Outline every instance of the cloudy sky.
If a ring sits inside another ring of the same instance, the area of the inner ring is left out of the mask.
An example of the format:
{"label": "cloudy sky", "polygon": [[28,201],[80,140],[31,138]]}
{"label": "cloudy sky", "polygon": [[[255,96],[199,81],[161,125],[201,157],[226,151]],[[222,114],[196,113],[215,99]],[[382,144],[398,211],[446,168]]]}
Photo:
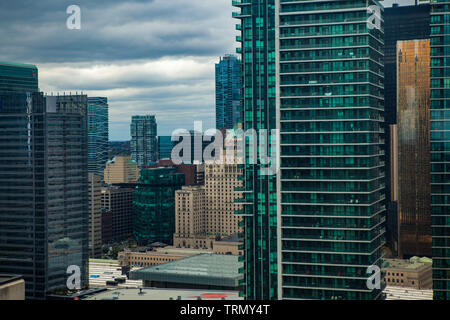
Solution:
{"label": "cloudy sky", "polygon": [[[170,135],[173,130],[179,128],[192,129],[194,120],[202,120],[205,129],[214,127],[215,103],[214,65],[224,53],[235,53],[235,25],[237,21],[231,18],[231,13],[236,10],[231,5],[232,0],[71,0],[0,0],[0,61],[7,61],[36,64],[39,69],[40,90],[49,93],[82,91],[90,96],[107,96],[110,104],[110,140],[129,140],[129,123],[132,114],[155,114],[158,122],[158,134]],[[74,4],[81,7],[81,30],[67,30],[67,7]],[[394,1],[384,1],[389,5]],[[399,3],[413,2],[404,0]]]}

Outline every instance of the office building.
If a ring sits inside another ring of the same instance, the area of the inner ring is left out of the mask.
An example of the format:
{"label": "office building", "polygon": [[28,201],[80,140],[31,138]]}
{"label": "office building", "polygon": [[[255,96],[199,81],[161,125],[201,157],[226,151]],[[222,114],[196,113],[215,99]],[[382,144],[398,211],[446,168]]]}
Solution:
{"label": "office building", "polygon": [[421,262],[420,259],[416,260],[386,259],[383,271],[386,275],[385,279],[387,286],[394,286],[412,288],[419,290],[428,290],[432,288],[432,262]]}
{"label": "office building", "polygon": [[[102,187],[101,194],[101,200],[103,213],[106,225],[103,231],[104,243],[113,242],[119,242],[132,238],[133,228],[133,200],[134,188],[130,188],[117,186],[109,186],[105,187]],[[107,229],[110,225],[111,230]]]}
{"label": "office building", "polygon": [[113,227],[113,223],[112,218],[113,218],[112,213],[111,211],[106,211],[106,210],[102,208],[102,225],[101,223],[102,229],[102,244],[109,244],[113,243],[113,230],[112,232]]}
{"label": "office building", "polygon": [[88,164],[90,173],[93,173],[99,176],[103,179],[103,176],[106,163],[108,161],[109,145],[109,109],[107,97],[88,97],[88,117],[89,157]]}
{"label": "office building", "polygon": [[139,167],[148,166],[156,163],[157,159],[158,146],[157,141],[157,125],[155,115],[148,115],[146,116],[133,116],[130,129],[131,131],[131,154],[132,160],[138,163]]}
{"label": "office building", "polygon": [[157,159],[160,160],[169,160],[171,159],[171,155],[174,143],[171,139],[171,136],[159,136],[158,139],[158,155]]}
{"label": "office building", "polygon": [[[242,209],[242,206],[235,202],[240,202],[240,194],[236,193],[235,189],[243,186],[242,180],[238,180],[242,173],[242,169],[239,169],[237,164],[227,164],[225,160],[221,164],[205,164],[205,182],[204,186],[187,186],[176,192],[176,230],[174,236],[174,245],[182,247],[204,248],[213,249],[215,240],[224,237],[229,237],[242,232],[242,219],[234,214],[236,210]],[[226,160],[226,155],[224,151],[221,159]]]}
{"label": "office building", "polygon": [[139,169],[137,164],[135,161],[131,160],[131,156],[115,156],[114,158],[106,163],[106,167],[104,171],[104,180],[106,184],[131,183],[137,183],[139,176]]}
{"label": "office building", "polygon": [[177,173],[176,168],[156,168],[154,169],[145,169],[141,170],[139,182],[134,194],[133,203],[133,232],[134,238],[139,244],[143,245],[157,241],[172,245],[173,239],[173,234],[175,231],[175,191],[181,188],[184,184],[185,179],[183,174]]}
{"label": "office building", "polygon": [[430,40],[425,40],[397,41],[397,119],[396,124],[392,126],[393,151],[391,155],[392,159],[392,180],[391,184],[392,200],[397,203],[398,215],[398,246],[397,250],[400,257],[407,258],[418,255],[431,257],[432,251],[431,224],[430,160]]}
{"label": "office building", "polygon": [[102,224],[101,226],[102,218],[102,211],[101,192],[102,184],[101,177],[90,172],[88,176],[89,180],[88,182],[89,190],[89,198],[88,202],[89,206],[89,254],[90,258],[97,258],[101,257],[102,251]]}
{"label": "office building", "polygon": [[373,26],[368,24],[367,5],[381,6],[378,1],[315,1],[283,2],[267,0],[262,1],[240,1],[233,4],[242,10],[233,15],[242,21],[239,25],[242,57],[244,74],[244,129],[280,129],[280,147],[271,146],[268,154],[277,154],[280,167],[279,174],[264,175],[261,166],[252,164],[246,159],[244,179],[244,209],[236,213],[244,216],[245,232],[245,296],[249,299],[276,299],[369,300],[382,298],[382,289],[367,288],[368,268],[373,265],[381,266],[382,248],[384,244],[385,201],[383,119],[384,102],[383,73],[383,17],[375,17]]}
{"label": "office building", "polygon": [[205,188],[202,186],[183,186],[182,189],[175,192],[175,230],[173,244],[178,247],[187,248],[193,248],[212,249],[215,236],[213,235],[207,236],[206,228],[207,224],[206,208],[207,206]]}
{"label": "office building", "polygon": [[[0,273],[12,273],[22,275],[26,285],[26,297],[30,299],[44,299],[50,293],[66,289],[68,267],[74,265],[80,267],[82,287],[87,284],[88,232],[87,115],[87,99],[86,95],[64,96],[46,96],[37,92],[17,93],[1,91],[0,96],[1,106],[0,113],[1,143],[0,161]],[[7,66],[8,72],[18,75],[30,73],[32,78],[36,67],[26,67],[15,65]],[[19,81],[12,81],[13,86],[20,87]],[[4,88],[9,86],[3,81]]]}
{"label": "office building", "polygon": [[228,129],[233,129],[238,123],[242,122],[241,97],[242,78],[241,75],[241,62],[235,55],[226,55],[220,58],[220,62],[215,65],[216,100],[216,128],[219,129],[223,128]]}
{"label": "office building", "polygon": [[168,246],[167,247],[151,249],[152,250],[143,249],[139,249],[131,250],[127,249],[121,252],[119,252],[118,257],[119,266],[124,267],[132,266],[145,267],[154,266],[196,255],[203,253],[213,253],[206,250],[191,249],[179,248]]}
{"label": "office building", "polygon": [[390,131],[396,129],[391,127],[397,123],[397,41],[429,39],[430,11],[430,7],[429,3],[420,3],[416,5],[401,6],[393,3],[392,7],[386,7],[384,11],[384,27],[385,41],[384,62],[385,66],[384,71],[385,75],[384,79],[385,95],[385,128],[386,174],[386,182],[387,212],[387,230],[386,235],[387,245],[394,257],[398,255],[398,244],[399,238],[398,231],[399,227],[398,206],[398,202],[391,197],[393,193],[391,183],[394,178],[391,174],[392,170],[395,170],[395,164],[390,162],[393,155],[390,150],[398,147],[390,145],[395,133]]}
{"label": "office building", "polygon": [[11,93],[15,93],[38,92],[38,70],[36,66],[32,65],[13,63],[0,62],[0,92],[3,94]]}
{"label": "office building", "polygon": [[239,261],[239,257],[230,255],[200,254],[159,265],[146,268],[130,272],[130,279],[135,280],[143,280],[144,287],[163,288],[194,289],[219,290],[239,290],[240,282],[243,277],[238,271],[242,266],[242,262]]}
{"label": "office building", "polygon": [[435,300],[450,300],[450,212],[449,208],[450,204],[450,99],[450,91],[449,87],[450,81],[449,63],[450,55],[447,47],[450,43],[450,31],[447,26],[450,18],[450,9],[447,1],[436,0],[432,1],[430,42],[431,48],[431,160],[431,201],[433,256],[433,287]]}

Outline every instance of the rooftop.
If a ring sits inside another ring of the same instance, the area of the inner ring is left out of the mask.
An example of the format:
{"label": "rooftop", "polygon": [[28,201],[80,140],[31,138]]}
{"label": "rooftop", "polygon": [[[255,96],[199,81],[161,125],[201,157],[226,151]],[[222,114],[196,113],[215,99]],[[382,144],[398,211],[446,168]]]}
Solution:
{"label": "rooftop", "polygon": [[19,280],[23,279],[21,278],[23,277],[19,275],[5,274],[0,274],[0,285],[5,285],[5,284]]}
{"label": "rooftop", "polygon": [[385,261],[384,269],[395,269],[414,270],[418,270],[431,265],[428,263],[419,262],[419,260],[415,260],[409,261],[411,260],[395,259],[385,259],[386,263]]}
{"label": "rooftop", "polygon": [[223,286],[224,287],[237,287],[239,280],[243,278],[243,275],[239,273],[239,268],[243,267],[243,263],[238,260],[239,256],[211,254],[200,254],[156,266],[154,266],[136,271],[130,272],[130,278],[135,280],[140,279],[150,281],[157,281],[177,283]]}
{"label": "rooftop", "polygon": [[38,68],[34,65],[29,64],[25,64],[9,62],[0,62],[0,66],[7,66],[18,67],[29,68],[36,69]]}
{"label": "rooftop", "polygon": [[221,238],[218,242],[243,242],[243,239],[239,237],[239,233],[238,235],[237,233],[230,236]]}
{"label": "rooftop", "polygon": [[221,291],[199,290],[163,289],[144,288],[140,289],[119,288],[119,289],[104,291],[100,293],[85,297],[84,300],[201,300],[242,300],[237,291]]}
{"label": "rooftop", "polygon": [[387,286],[384,292],[386,295],[386,300],[433,300],[433,290],[421,290],[409,288],[405,288],[394,286]]}

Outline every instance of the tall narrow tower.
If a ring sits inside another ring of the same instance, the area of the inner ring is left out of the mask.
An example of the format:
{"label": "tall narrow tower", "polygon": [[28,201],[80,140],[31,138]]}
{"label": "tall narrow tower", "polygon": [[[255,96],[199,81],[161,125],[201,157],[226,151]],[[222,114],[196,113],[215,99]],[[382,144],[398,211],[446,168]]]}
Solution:
{"label": "tall narrow tower", "polygon": [[367,285],[368,279],[381,263],[385,229],[385,184],[383,140],[384,87],[383,82],[383,7],[376,1],[269,1],[242,0],[233,2],[242,11],[234,16],[242,20],[240,24],[242,47],[237,50],[242,53],[244,88],[244,130],[280,129],[280,146],[270,148],[276,154],[280,169],[276,175],[264,175],[260,164],[245,163],[244,210],[236,212],[245,216],[245,296],[249,299],[354,299],[369,300],[382,298],[383,284]]}
{"label": "tall narrow tower", "polygon": [[450,44],[450,1],[437,0],[432,2],[430,39],[431,47],[431,172],[431,203],[432,225],[433,259],[433,287],[435,300],[450,300],[450,98],[450,53],[448,49]]}

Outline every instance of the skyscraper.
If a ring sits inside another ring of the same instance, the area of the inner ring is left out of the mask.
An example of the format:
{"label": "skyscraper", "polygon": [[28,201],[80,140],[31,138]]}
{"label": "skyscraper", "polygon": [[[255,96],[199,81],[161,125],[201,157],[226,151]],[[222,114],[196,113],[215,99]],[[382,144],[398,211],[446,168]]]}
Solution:
{"label": "skyscraper", "polygon": [[377,1],[307,1],[289,2],[269,0],[234,2],[242,11],[234,17],[242,19],[238,27],[241,31],[243,69],[245,118],[244,129],[280,129],[280,145],[277,151],[280,171],[276,176],[263,176],[258,165],[245,164],[245,197],[243,214],[245,218],[245,252],[246,298],[251,299],[377,299],[382,297],[382,287],[373,289],[366,286],[371,266],[381,266],[385,216],[383,129],[384,94],[383,79],[383,20],[377,16],[380,27],[369,25],[368,5],[380,6]]}
{"label": "skyscraper", "polygon": [[38,92],[38,70],[36,66],[32,65],[14,63],[10,63],[0,62],[0,92],[4,93],[31,92]]}
{"label": "skyscraper", "polygon": [[394,171],[392,187],[394,194],[393,198],[398,204],[398,223],[399,229],[398,252],[401,257],[407,258],[413,256],[426,256],[431,257],[431,205],[430,182],[430,51],[429,40],[397,41],[397,119],[393,137],[395,149],[392,155]]}
{"label": "skyscraper", "polygon": [[97,175],[103,178],[105,166],[108,160],[109,142],[109,110],[107,97],[88,97],[88,126],[89,148],[89,158],[88,162],[89,172]]}
{"label": "skyscraper", "polygon": [[386,234],[387,244],[393,255],[398,255],[398,244],[399,239],[398,231],[399,227],[398,208],[398,202],[390,197],[393,193],[391,182],[396,180],[390,175],[395,166],[391,161],[392,156],[391,149],[397,146],[391,146],[392,138],[390,134],[391,130],[390,126],[397,124],[397,41],[425,39],[429,39],[430,11],[430,5],[428,4],[401,6],[395,4],[391,7],[386,7],[384,11],[385,50],[384,54],[385,74],[385,124],[386,176],[386,195],[389,200],[387,203],[387,230]]}
{"label": "skyscraper", "polygon": [[[276,0],[266,0],[260,1],[252,0],[250,1],[235,1],[234,5],[241,8],[241,12],[232,14],[242,22],[236,26],[242,33],[238,38],[242,43],[242,48],[237,49],[238,53],[242,52],[243,109],[243,130],[253,129],[261,130],[265,129],[270,130],[277,128],[276,109],[276,57],[275,8]],[[242,200],[243,208],[235,213],[244,217],[245,251],[244,268],[239,272],[244,272],[245,280],[244,295],[247,299],[267,300],[281,298],[278,291],[279,276],[280,272],[278,260],[279,252],[278,221],[277,181],[276,176],[265,176],[260,174],[261,166],[257,164],[252,164],[246,159],[243,178],[244,187],[243,198],[249,201]]]}
{"label": "skyscraper", "polygon": [[[15,81],[9,86],[5,80],[2,87],[14,87],[18,88],[16,93],[0,93],[1,108],[0,113],[1,148],[0,153],[0,250],[0,273],[14,273],[23,275],[26,283],[26,298],[43,299],[50,293],[66,288],[68,266],[80,267],[82,287],[87,284],[88,240],[87,114],[87,97],[83,95],[71,96],[44,96],[36,91],[20,93],[20,90],[30,90],[37,89],[37,79],[33,86],[27,85],[25,89],[20,89],[21,84]],[[26,67],[19,65],[8,65],[6,70],[16,75],[29,74],[32,80],[37,73],[36,67]]]}
{"label": "skyscraper", "polygon": [[220,129],[222,128],[231,129],[240,122],[242,121],[241,112],[241,64],[238,58],[233,55],[227,55],[220,58],[220,62],[215,66],[216,90],[216,128]]}
{"label": "skyscraper", "polygon": [[133,232],[135,240],[140,244],[147,244],[153,242],[162,242],[168,244],[172,244],[175,230],[175,191],[180,189],[184,183],[185,179],[183,174],[177,172],[177,168],[157,168],[153,169],[147,169],[141,170],[139,184],[136,188],[133,201]]}
{"label": "skyscraper", "polygon": [[171,159],[171,156],[172,150],[174,143],[171,139],[171,136],[159,136],[158,139],[158,160],[164,160]]}
{"label": "skyscraper", "polygon": [[432,7],[431,14],[431,33],[430,37],[431,49],[431,202],[433,249],[433,280],[434,300],[450,300],[450,198],[450,99],[450,68],[450,54],[448,50],[450,43],[450,31],[448,25],[450,21],[450,10],[448,1],[436,0],[431,3]]}
{"label": "skyscraper", "polygon": [[155,115],[148,115],[146,116],[133,116],[130,128],[131,132],[131,152],[132,160],[138,163],[139,167],[149,166],[157,162],[158,143],[157,145],[157,125]]}

